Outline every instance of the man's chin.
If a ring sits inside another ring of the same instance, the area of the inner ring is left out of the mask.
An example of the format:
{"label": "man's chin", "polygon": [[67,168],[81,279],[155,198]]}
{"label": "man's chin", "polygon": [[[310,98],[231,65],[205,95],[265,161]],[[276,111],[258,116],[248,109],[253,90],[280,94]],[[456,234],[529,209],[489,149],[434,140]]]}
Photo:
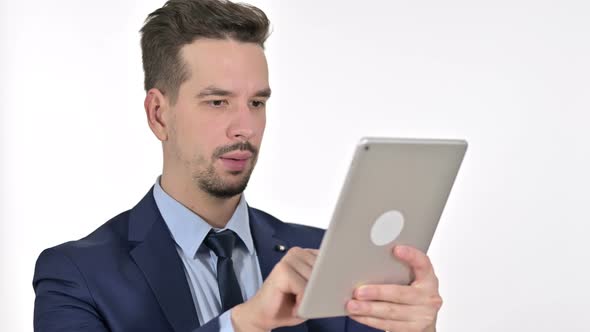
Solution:
{"label": "man's chin", "polygon": [[216,198],[230,198],[240,194],[245,190],[253,170],[253,165],[251,164],[246,168],[237,170],[227,169],[223,164],[215,163],[208,168],[206,172],[201,173],[194,178],[198,180],[199,187],[205,192]]}
{"label": "man's chin", "polygon": [[241,171],[237,174],[231,174],[227,173],[220,176],[218,175],[216,180],[212,181],[200,182],[201,189],[214,197],[219,198],[229,198],[234,197],[243,193],[246,188],[249,181],[250,173],[245,171]]}
{"label": "man's chin", "polygon": [[209,194],[214,197],[228,199],[239,195],[243,193],[246,188],[246,184],[241,184],[234,186],[226,185],[218,187],[210,187],[202,188]]}
{"label": "man's chin", "polygon": [[226,171],[226,175],[227,174],[233,177],[238,177],[243,175],[247,172],[244,170],[240,170],[242,171]]}

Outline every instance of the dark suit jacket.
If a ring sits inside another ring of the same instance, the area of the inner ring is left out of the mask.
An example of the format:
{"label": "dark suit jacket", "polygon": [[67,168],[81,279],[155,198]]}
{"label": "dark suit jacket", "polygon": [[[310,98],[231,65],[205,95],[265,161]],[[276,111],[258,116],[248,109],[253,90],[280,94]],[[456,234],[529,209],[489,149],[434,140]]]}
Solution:
{"label": "dark suit jacket", "polygon": [[[200,332],[219,331],[219,322],[217,318],[202,326],[198,320],[193,301],[182,263],[175,248],[175,244],[154,200],[152,189],[135,207],[118,215],[81,240],[66,243],[43,251],[37,261],[33,283],[36,294],[34,316],[35,331],[153,331]],[[249,208],[250,225],[263,278],[266,279],[273,267],[285,253],[276,250],[275,246],[318,248],[324,233],[321,229],[305,226],[285,223],[257,209]],[[274,331],[308,332],[377,331],[344,317],[310,320],[297,326],[280,328]]]}

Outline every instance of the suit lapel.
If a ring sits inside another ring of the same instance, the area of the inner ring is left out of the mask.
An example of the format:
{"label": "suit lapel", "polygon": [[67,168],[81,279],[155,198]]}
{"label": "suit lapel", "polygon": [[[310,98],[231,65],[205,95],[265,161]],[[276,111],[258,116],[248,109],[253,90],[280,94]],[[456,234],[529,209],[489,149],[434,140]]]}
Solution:
{"label": "suit lapel", "polygon": [[266,279],[273,268],[282,258],[286,252],[278,250],[278,246],[284,246],[288,250],[287,242],[277,237],[276,236],[276,230],[269,221],[266,216],[251,208],[249,208],[250,227],[260,266],[263,280],[267,280]]}
{"label": "suit lapel", "polygon": [[[273,268],[282,258],[289,248],[289,242],[281,238],[284,237],[274,228],[268,216],[265,215],[249,207],[249,212],[250,226],[259,263],[263,280],[266,280]],[[273,330],[275,332],[308,332],[307,324],[303,323],[295,326],[278,328]],[[279,246],[284,246],[286,250],[284,251],[279,250]]]}
{"label": "suit lapel", "polygon": [[146,196],[130,211],[129,230],[129,241],[139,242],[129,253],[144,275],[161,307],[163,312],[175,331],[191,331],[199,326],[198,320],[190,289],[184,271],[182,263],[175,248],[175,244],[155,203],[151,189]]}

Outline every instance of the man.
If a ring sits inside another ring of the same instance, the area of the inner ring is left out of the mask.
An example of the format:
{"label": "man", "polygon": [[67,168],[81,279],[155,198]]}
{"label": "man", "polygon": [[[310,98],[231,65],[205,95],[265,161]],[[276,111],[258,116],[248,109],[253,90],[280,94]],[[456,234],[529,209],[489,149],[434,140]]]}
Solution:
{"label": "man", "polygon": [[265,213],[248,206],[242,193],[255,166],[265,127],[265,105],[271,94],[263,46],[268,34],[269,21],[264,13],[255,7],[214,0],[171,0],[150,15],[141,31],[146,95],[144,104],[149,125],[155,136],[162,142],[164,158],[162,174],[144,198],[133,208],[118,215],[83,239],[45,250],[38,259],[33,283],[36,294],[34,324],[37,331],[288,331],[421,331],[434,331],[437,314],[441,304],[436,276],[426,255],[412,248],[398,247],[393,254],[411,266],[416,277],[411,286],[367,285],[356,290],[347,305],[349,317],[308,320],[300,319],[295,313],[316,257],[323,231],[312,227],[284,223]]}

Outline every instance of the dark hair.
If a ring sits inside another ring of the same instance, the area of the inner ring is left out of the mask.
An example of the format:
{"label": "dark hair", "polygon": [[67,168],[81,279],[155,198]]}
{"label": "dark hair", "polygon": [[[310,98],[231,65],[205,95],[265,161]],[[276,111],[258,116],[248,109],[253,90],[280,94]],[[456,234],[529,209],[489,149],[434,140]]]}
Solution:
{"label": "dark hair", "polygon": [[178,93],[180,85],[190,78],[190,73],[187,69],[180,53],[181,48],[199,38],[224,39],[232,39],[242,42],[249,42],[258,44],[264,48],[264,42],[268,38],[270,22],[264,12],[258,8],[247,4],[240,4],[225,0],[169,0],[160,8],[148,15],[141,31],[141,43],[143,66],[145,76],[144,87],[146,91],[154,87],[160,89],[164,94],[168,94],[173,104],[177,101]]}

